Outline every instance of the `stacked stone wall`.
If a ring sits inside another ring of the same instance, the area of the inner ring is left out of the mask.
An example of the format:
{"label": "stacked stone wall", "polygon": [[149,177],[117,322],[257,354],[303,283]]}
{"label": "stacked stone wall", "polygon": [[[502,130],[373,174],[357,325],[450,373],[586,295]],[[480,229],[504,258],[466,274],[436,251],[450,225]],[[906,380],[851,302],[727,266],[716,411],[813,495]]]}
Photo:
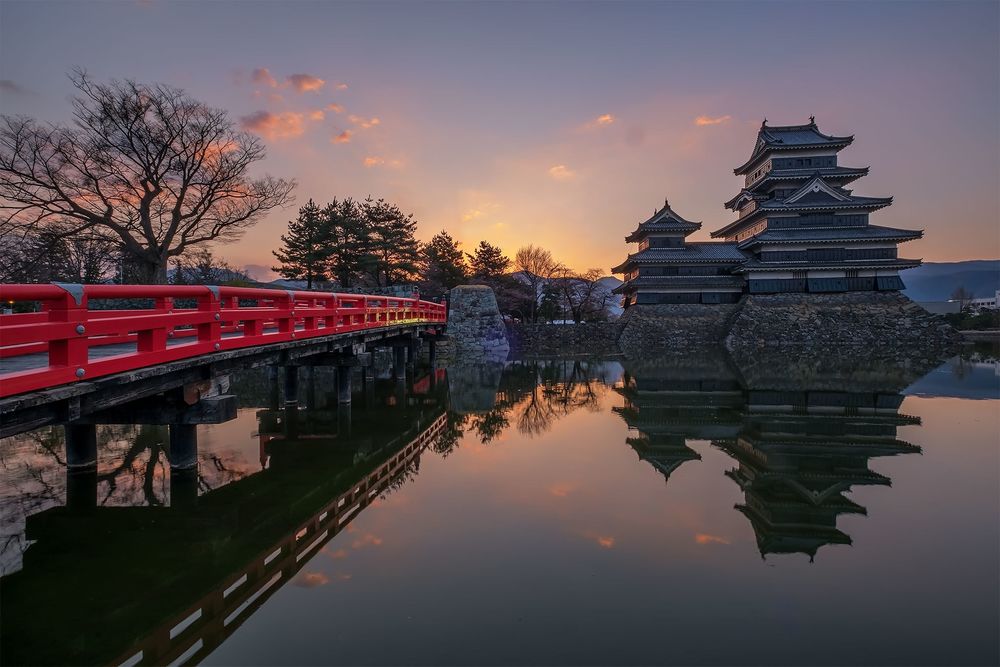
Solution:
{"label": "stacked stone wall", "polygon": [[452,289],[448,325],[449,347],[456,358],[471,356],[505,357],[512,346],[520,356],[606,356],[621,353],[633,358],[653,353],[691,350],[723,344],[731,351],[776,350],[780,351],[827,350],[883,350],[887,355],[925,353],[932,356],[952,352],[960,343],[960,336],[940,317],[929,313],[900,293],[857,292],[836,294],[801,294],[747,295],[738,304],[656,304],[631,306],[618,321],[575,325],[517,324],[508,331],[500,317],[492,291],[486,286],[465,286]]}
{"label": "stacked stone wall", "polygon": [[619,354],[618,340],[623,324],[619,321],[574,324],[514,324],[509,327],[508,332],[513,351],[518,355],[543,357],[558,356],[605,356]]}
{"label": "stacked stone wall", "polygon": [[467,285],[453,288],[449,295],[449,307],[447,329],[450,352],[456,356],[506,357],[509,351],[509,345],[506,335],[506,328],[500,315],[495,296],[491,288],[479,285]]}
{"label": "stacked stone wall", "polygon": [[619,321],[623,327],[618,342],[620,349],[627,355],[632,356],[648,351],[682,350],[717,345],[725,338],[729,323],[738,311],[741,304],[659,304],[633,306],[626,310]]}
{"label": "stacked stone wall", "polygon": [[945,351],[956,346],[959,340],[957,333],[938,316],[932,315],[900,293],[853,292],[838,294],[786,294],[745,296],[725,338],[725,346],[731,350],[742,348],[779,348],[790,349],[813,348],[853,348],[864,349],[889,347],[928,351]]}

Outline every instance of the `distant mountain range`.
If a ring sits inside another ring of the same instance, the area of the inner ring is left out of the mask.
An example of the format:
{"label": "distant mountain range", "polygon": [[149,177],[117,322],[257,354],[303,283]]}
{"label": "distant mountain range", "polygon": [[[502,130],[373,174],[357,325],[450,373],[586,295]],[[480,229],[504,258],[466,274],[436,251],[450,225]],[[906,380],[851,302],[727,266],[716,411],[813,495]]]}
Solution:
{"label": "distant mountain range", "polygon": [[957,262],[927,262],[919,267],[907,270],[901,273],[906,288],[903,293],[915,301],[947,301],[958,287],[963,287],[975,297],[993,296],[996,290],[1000,289],[1000,260],[973,260]]}

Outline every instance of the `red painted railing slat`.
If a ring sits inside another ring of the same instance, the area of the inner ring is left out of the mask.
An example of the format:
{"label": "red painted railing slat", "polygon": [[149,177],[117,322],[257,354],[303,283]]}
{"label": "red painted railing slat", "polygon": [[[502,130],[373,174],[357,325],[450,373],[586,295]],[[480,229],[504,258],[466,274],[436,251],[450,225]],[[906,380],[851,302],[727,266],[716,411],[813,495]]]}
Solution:
{"label": "red painted railing slat", "polygon": [[[384,327],[418,324],[443,324],[447,318],[444,305],[412,298],[232,287],[99,285],[0,285],[0,299],[4,304],[40,302],[41,312],[0,314],[0,360],[47,353],[49,364],[21,371],[0,373],[0,397],[8,396],[222,351]],[[111,299],[147,300],[152,308],[136,308],[133,302],[125,308],[91,310],[92,302]],[[90,348],[135,342],[136,350],[90,360]],[[178,302],[193,302],[195,307],[177,307]]]}

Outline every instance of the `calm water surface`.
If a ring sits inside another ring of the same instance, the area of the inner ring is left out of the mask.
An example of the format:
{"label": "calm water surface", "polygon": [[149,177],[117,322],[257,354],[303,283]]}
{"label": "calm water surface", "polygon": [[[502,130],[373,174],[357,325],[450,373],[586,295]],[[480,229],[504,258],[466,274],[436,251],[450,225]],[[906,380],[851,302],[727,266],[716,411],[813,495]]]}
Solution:
{"label": "calm water surface", "polygon": [[504,365],[453,367],[432,376],[420,371],[405,384],[387,380],[356,394],[350,416],[330,400],[331,382],[320,372],[303,409],[282,410],[264,372],[233,378],[243,407],[233,422],[200,428],[199,478],[170,479],[164,427],[104,426],[97,480],[66,479],[60,429],[46,429],[1,441],[0,655],[5,663],[401,664],[997,664],[1000,639],[1000,372],[992,354],[934,365],[763,358],[737,360],[709,353],[650,360],[511,362]]}

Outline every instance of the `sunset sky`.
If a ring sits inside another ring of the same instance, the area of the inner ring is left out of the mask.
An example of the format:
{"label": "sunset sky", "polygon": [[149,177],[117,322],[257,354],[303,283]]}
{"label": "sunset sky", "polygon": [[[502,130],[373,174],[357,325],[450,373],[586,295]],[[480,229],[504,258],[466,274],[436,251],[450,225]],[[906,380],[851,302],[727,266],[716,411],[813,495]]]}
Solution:
{"label": "sunset sky", "polygon": [[737,192],[742,181],[731,172],[749,156],[762,117],[772,124],[805,123],[812,114],[827,134],[856,134],[856,143],[841,154],[844,165],[872,167],[871,175],[851,186],[861,195],[894,195],[895,205],[872,217],[877,224],[926,229],[925,239],[902,246],[901,254],[931,261],[1000,258],[1000,2],[662,3],[569,4],[238,2],[0,2],[0,111],[64,124],[70,118],[68,70],[83,66],[97,79],[124,78],[177,85],[265,138],[270,153],[260,170],[299,181],[296,206],[272,215],[238,242],[215,250],[233,264],[269,266],[285,223],[309,197],[322,204],[333,197],[386,197],[417,216],[423,240],[445,228],[469,249],[484,238],[511,252],[529,242],[544,246],[571,267],[608,270],[626,255],[623,237],[667,198],[680,214],[705,223],[696,240],[733,219],[721,204]]}

